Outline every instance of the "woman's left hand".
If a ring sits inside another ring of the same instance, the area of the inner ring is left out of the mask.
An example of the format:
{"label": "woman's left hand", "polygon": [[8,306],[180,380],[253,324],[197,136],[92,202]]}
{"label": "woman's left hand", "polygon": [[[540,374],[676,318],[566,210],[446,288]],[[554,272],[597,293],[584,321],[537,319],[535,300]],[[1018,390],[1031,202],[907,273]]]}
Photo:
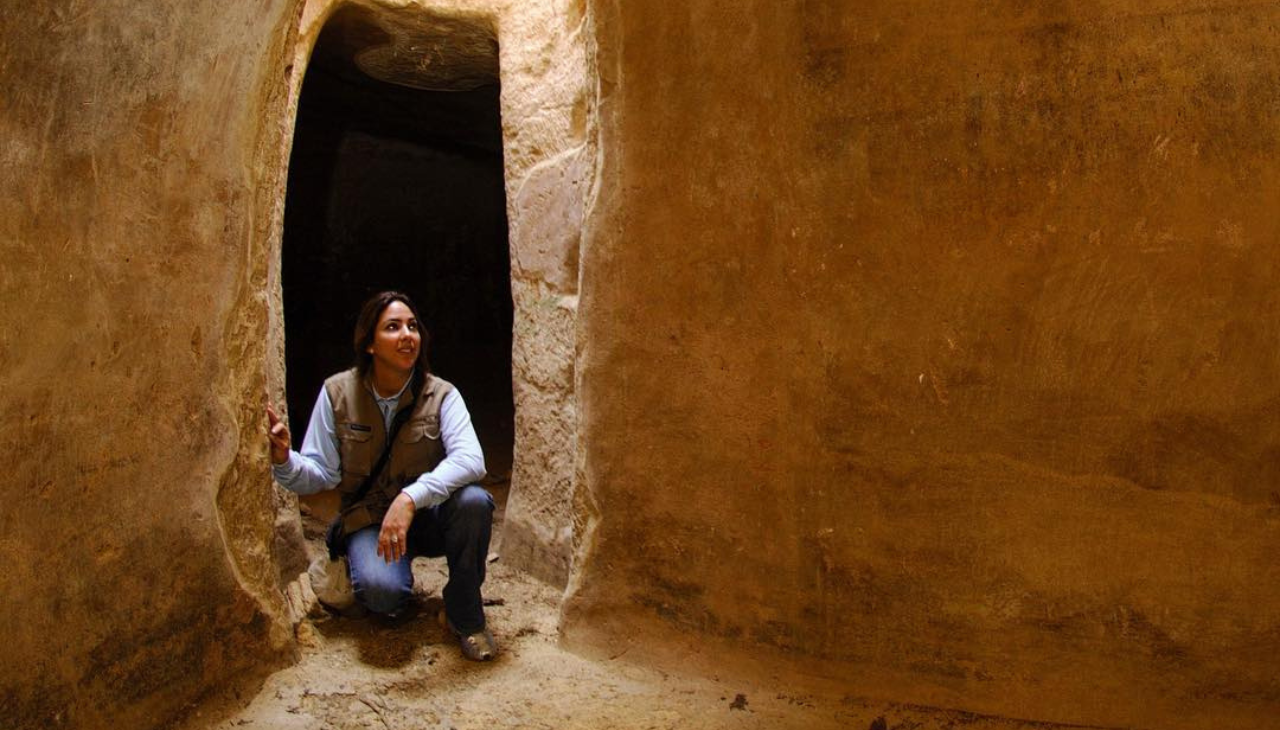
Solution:
{"label": "woman's left hand", "polygon": [[402,491],[394,500],[383,519],[379,536],[377,553],[388,563],[398,562],[407,553],[407,533],[413,519],[416,507],[411,497]]}

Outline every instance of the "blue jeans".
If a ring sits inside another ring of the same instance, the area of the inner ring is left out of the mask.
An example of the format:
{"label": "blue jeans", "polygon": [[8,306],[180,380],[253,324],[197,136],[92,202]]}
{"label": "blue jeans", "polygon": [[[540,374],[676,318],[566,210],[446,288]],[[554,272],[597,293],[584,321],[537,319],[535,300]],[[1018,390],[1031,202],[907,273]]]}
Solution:
{"label": "blue jeans", "polygon": [[410,561],[415,557],[446,557],[450,577],[443,591],[446,614],[455,629],[465,634],[479,632],[486,627],[480,588],[484,580],[492,525],[493,499],[487,491],[475,484],[457,489],[443,504],[416,512],[407,537],[408,553],[397,562],[388,564],[377,553],[380,525],[371,525],[347,537],[347,554],[352,585],[357,600],[369,610],[383,615],[395,615],[405,607],[412,594],[413,578]]}

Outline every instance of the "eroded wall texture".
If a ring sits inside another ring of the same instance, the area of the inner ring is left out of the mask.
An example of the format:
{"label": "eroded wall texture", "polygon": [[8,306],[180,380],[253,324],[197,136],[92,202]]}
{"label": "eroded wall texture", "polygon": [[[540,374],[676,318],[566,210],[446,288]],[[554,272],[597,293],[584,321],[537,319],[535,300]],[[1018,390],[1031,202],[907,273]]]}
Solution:
{"label": "eroded wall texture", "polygon": [[602,184],[584,247],[580,389],[585,481],[579,514],[585,527],[565,616],[570,643],[615,655],[656,642],[725,641],[745,652],[804,658],[805,670],[847,680],[848,692],[1045,720],[1159,727],[1273,727],[1280,701],[1275,661],[1280,645],[1280,293],[1280,219],[1275,214],[1280,171],[1280,6],[1201,1],[1048,3],[836,2],[592,2],[600,49]]}
{"label": "eroded wall texture", "polygon": [[269,486],[262,435],[268,222],[275,187],[261,161],[274,159],[282,137],[268,122],[282,113],[285,61],[296,5],[286,1],[177,4],[150,0],[6,3],[0,11],[0,374],[3,409],[0,437],[8,461],[0,488],[1,615],[0,724],[11,728],[150,727],[164,723],[208,689],[291,659],[292,640],[273,549],[276,494]]}
{"label": "eroded wall texture", "polygon": [[[272,485],[266,466],[263,407],[268,397],[281,404],[285,388],[280,251],[286,175],[299,90],[314,40],[338,2],[291,0],[202,4],[65,0],[0,8],[0,382],[5,386],[0,438],[10,456],[8,478],[0,489],[0,543],[10,567],[0,572],[0,608],[9,619],[0,631],[0,726],[21,728],[165,725],[211,690],[246,683],[294,657],[291,627],[308,605],[296,502]],[[434,70],[464,57],[473,35],[450,30],[476,23],[499,37],[501,98],[515,317],[512,379],[518,408],[515,473],[503,559],[562,583],[568,574],[575,428],[573,392],[578,233],[590,170],[584,5],[567,0],[534,4],[491,0],[358,3],[388,18],[391,42],[423,24],[436,32],[427,50]],[[422,71],[421,56],[397,58]]]}
{"label": "eroded wall texture", "polygon": [[514,324],[512,361],[515,410],[515,449],[511,489],[502,538],[503,560],[558,586],[568,580],[573,546],[573,497],[576,491],[578,460],[577,369],[579,253],[584,215],[592,201],[597,155],[594,113],[595,86],[590,66],[591,30],[583,0],[536,2],[506,0],[498,12],[505,170],[510,231]]}

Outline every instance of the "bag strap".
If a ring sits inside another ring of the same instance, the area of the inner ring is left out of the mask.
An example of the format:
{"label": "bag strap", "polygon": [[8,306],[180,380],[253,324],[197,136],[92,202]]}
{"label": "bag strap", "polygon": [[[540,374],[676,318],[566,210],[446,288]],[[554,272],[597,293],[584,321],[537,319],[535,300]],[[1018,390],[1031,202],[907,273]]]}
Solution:
{"label": "bag strap", "polygon": [[[393,417],[382,453],[366,478],[354,493],[348,509],[341,510],[330,525],[326,535],[326,541],[331,561],[346,555],[346,537],[344,528],[345,520],[350,510],[358,506],[381,476],[387,465],[397,437],[402,427],[416,409],[416,402],[401,408]],[[414,390],[415,398],[423,397],[421,389]],[[414,388],[415,384],[411,383],[409,387]]]}
{"label": "bag strap", "polygon": [[[414,408],[410,406],[399,410],[393,418],[386,445],[371,473],[359,487],[352,502],[353,507],[358,505],[381,475],[387,464],[393,445],[402,425],[407,421]],[[331,562],[346,555],[346,537],[344,527],[345,519],[349,510],[342,510],[336,516],[326,532],[326,544]]]}
{"label": "bag strap", "polygon": [[364,499],[370,489],[377,481],[386,467],[397,436],[402,426],[408,419],[414,408],[410,406],[400,409],[394,416],[384,449],[375,465],[371,470],[370,474],[354,494],[351,504],[355,504]]}

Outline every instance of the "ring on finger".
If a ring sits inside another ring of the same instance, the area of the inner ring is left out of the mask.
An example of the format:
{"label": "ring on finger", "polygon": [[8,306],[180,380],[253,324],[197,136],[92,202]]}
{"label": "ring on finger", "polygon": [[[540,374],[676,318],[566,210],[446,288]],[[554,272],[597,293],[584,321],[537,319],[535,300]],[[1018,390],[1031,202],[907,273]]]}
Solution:
{"label": "ring on finger", "polygon": [[399,539],[397,535],[392,535],[390,538],[390,543],[395,544],[399,542]]}

